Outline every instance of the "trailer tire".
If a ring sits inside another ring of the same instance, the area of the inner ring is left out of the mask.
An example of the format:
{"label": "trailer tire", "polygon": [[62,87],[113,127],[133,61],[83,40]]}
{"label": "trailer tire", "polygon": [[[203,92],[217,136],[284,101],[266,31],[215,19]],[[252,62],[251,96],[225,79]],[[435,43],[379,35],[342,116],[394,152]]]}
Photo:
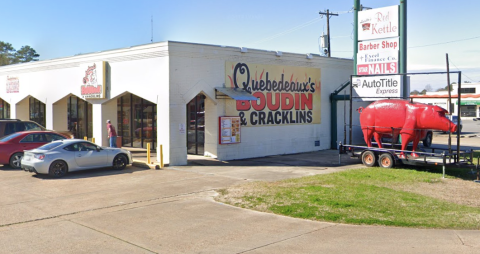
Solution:
{"label": "trailer tire", "polygon": [[395,162],[392,155],[388,153],[384,153],[380,155],[379,160],[378,162],[380,167],[385,168],[393,168],[395,163]]}
{"label": "trailer tire", "polygon": [[375,166],[376,162],[376,156],[374,152],[370,151],[366,151],[362,153],[362,158],[361,156],[362,162],[363,164],[368,167],[372,167]]}

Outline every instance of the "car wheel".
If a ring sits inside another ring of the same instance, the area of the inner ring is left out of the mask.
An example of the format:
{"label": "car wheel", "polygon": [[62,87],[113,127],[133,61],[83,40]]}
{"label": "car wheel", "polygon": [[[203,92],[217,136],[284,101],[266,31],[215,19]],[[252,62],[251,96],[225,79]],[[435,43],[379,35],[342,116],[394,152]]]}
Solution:
{"label": "car wheel", "polygon": [[127,164],[127,159],[125,155],[120,154],[116,156],[113,161],[113,168],[117,170],[121,170],[125,169],[125,168]]}
{"label": "car wheel", "polygon": [[15,169],[19,169],[21,166],[21,161],[23,157],[23,153],[16,153],[11,156],[9,163],[10,166]]}
{"label": "car wheel", "polygon": [[379,158],[379,162],[378,162],[380,167],[387,168],[393,168],[395,163],[392,155],[388,153],[383,153]]}
{"label": "car wheel", "polygon": [[376,163],[376,156],[374,152],[370,151],[366,151],[362,153],[362,158],[361,156],[362,162],[363,164],[368,167],[373,167]]}
{"label": "car wheel", "polygon": [[423,141],[423,145],[426,147],[431,147],[433,138],[432,132],[428,132],[426,135],[425,139]]}
{"label": "car wheel", "polygon": [[50,166],[49,171],[49,175],[55,177],[61,177],[65,175],[68,171],[68,165],[63,161],[54,161]]}

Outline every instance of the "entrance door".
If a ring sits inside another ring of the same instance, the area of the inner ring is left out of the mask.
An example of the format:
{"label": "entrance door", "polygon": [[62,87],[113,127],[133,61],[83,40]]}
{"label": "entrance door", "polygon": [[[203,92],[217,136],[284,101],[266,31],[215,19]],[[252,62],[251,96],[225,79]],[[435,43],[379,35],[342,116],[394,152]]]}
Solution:
{"label": "entrance door", "polygon": [[205,136],[204,132],[205,128],[205,112],[204,101],[206,97],[203,95],[199,94],[187,104],[187,122],[188,126],[187,137],[187,153],[190,154],[200,155],[204,155],[204,140]]}

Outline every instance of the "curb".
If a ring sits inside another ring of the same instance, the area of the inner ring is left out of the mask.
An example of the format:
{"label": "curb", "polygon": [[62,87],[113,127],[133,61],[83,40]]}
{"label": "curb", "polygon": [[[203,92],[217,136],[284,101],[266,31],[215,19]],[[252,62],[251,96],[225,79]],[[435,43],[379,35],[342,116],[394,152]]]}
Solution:
{"label": "curb", "polygon": [[142,161],[135,160],[132,162],[132,166],[148,169],[154,169],[156,170],[161,169],[160,166],[161,165],[155,164],[147,164],[146,162]]}

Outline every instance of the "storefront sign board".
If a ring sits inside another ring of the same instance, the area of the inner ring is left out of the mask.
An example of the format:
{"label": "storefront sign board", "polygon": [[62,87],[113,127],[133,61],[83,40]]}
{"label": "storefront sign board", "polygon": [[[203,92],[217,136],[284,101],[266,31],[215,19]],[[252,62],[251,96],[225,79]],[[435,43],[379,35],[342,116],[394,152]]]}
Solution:
{"label": "storefront sign board", "polygon": [[239,116],[241,125],[246,127],[297,124],[319,124],[321,117],[321,76],[320,69],[314,68],[293,66],[271,65],[267,65],[251,63],[231,62],[226,62],[225,85],[234,88],[242,88],[247,92],[255,96],[258,100],[236,100],[234,105],[227,105],[226,115],[235,115]]}
{"label": "storefront sign board", "polygon": [[401,98],[402,92],[403,92],[402,85],[402,76],[398,75],[393,75],[389,76],[373,76],[357,77],[353,77],[352,81],[353,91],[353,97],[357,101],[374,101],[387,98]]}
{"label": "storefront sign board", "polygon": [[84,99],[106,99],[106,64],[105,60],[100,62],[94,62],[86,64],[81,65],[79,72],[81,73],[80,88],[81,97]]}
{"label": "storefront sign board", "polygon": [[397,4],[396,6],[392,6],[362,11],[358,12],[358,40],[361,41],[366,40],[370,40],[382,38],[395,37],[399,36],[399,8]]}
{"label": "storefront sign board", "polygon": [[11,77],[7,76],[6,87],[6,93],[19,93],[19,78],[17,77]]}

